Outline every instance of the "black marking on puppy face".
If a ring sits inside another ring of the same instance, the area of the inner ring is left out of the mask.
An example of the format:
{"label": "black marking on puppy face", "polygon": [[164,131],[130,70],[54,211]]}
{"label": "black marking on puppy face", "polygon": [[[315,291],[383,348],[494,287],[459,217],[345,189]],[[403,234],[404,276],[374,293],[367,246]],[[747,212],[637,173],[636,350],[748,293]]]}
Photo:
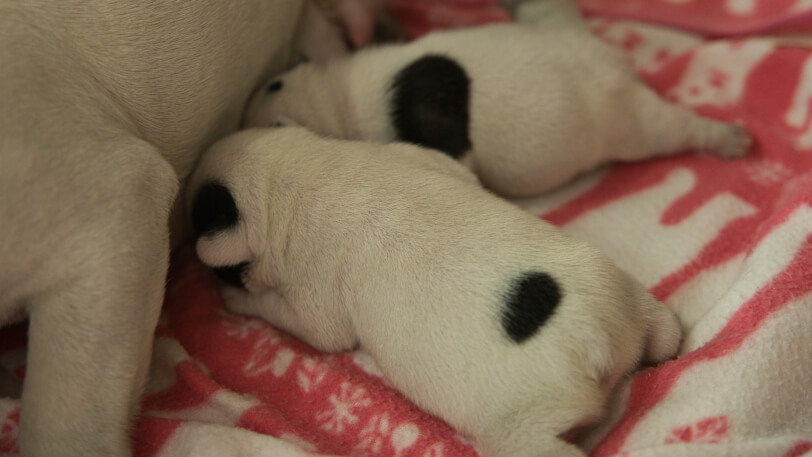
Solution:
{"label": "black marking on puppy face", "polygon": [[192,210],[192,220],[193,226],[199,236],[209,235],[234,226],[238,223],[240,216],[236,203],[229,189],[219,182],[211,181],[200,188],[195,198]]}
{"label": "black marking on puppy face", "polygon": [[391,88],[393,95],[390,115],[399,140],[440,150],[455,158],[459,158],[472,147],[469,137],[469,113],[470,81],[464,69],[455,61],[447,57],[439,55],[427,55],[416,60],[401,70],[395,77]]}
{"label": "black marking on puppy face", "polygon": [[239,264],[230,266],[212,268],[214,273],[214,274],[223,281],[234,286],[245,289],[243,278],[243,273],[249,264],[248,262],[243,262]]}
{"label": "black marking on puppy face", "polygon": [[548,274],[544,272],[526,272],[515,279],[505,301],[505,308],[502,314],[502,325],[509,338],[516,343],[522,343],[534,335],[553,314],[562,298],[562,292],[557,282]]}
{"label": "black marking on puppy face", "polygon": [[280,79],[276,81],[272,82],[267,89],[267,93],[272,93],[280,91],[283,87],[283,83]]}

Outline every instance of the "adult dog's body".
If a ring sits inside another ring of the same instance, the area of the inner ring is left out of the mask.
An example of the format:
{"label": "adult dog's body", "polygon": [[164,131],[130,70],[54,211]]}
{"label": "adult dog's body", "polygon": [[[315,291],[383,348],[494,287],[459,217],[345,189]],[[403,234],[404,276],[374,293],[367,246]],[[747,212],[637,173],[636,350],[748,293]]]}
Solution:
{"label": "adult dog's body", "polygon": [[[0,247],[0,325],[30,316],[28,361],[23,394],[19,442],[24,456],[124,456],[130,454],[129,427],[148,365],[153,330],[160,308],[170,248],[168,223],[178,190],[204,146],[236,128],[244,103],[259,80],[288,67],[295,28],[303,9],[301,0],[224,2],[220,0],[185,2],[97,0],[25,1],[0,0]],[[182,239],[181,225],[173,224],[173,238]]]}

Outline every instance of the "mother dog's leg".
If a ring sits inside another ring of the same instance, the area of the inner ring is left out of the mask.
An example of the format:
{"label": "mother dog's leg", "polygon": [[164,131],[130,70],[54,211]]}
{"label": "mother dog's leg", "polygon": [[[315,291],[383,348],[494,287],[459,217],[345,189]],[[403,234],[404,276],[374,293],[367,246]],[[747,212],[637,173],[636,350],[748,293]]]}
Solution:
{"label": "mother dog's leg", "polygon": [[[30,315],[28,364],[22,399],[20,442],[22,454],[28,457],[49,456],[113,457],[131,455],[130,425],[138,406],[149,363],[153,334],[161,306],[169,255],[168,218],[178,187],[176,175],[167,162],[149,145],[134,139],[118,143],[99,143],[96,151],[76,150],[61,151],[69,162],[62,170],[77,172],[56,185],[56,202],[47,209],[58,211],[47,220],[60,222],[50,230],[62,239],[44,241],[57,248],[36,272],[37,293],[26,298]],[[42,235],[47,238],[54,235],[46,231]],[[51,157],[61,156],[53,151]]]}

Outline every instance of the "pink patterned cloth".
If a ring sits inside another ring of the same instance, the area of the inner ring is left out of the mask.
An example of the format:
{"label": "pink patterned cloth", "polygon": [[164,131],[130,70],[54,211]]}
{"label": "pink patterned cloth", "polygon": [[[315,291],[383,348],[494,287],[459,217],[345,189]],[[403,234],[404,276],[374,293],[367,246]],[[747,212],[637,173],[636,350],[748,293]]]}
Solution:
{"label": "pink patterned cloth", "polygon": [[[580,0],[597,34],[625,49],[645,80],[665,97],[708,116],[745,123],[759,141],[752,155],[742,160],[727,162],[705,156],[689,155],[607,167],[588,174],[549,194],[517,203],[605,251],[680,315],[686,331],[679,358],[641,371],[618,389],[605,422],[582,438],[592,457],[717,456],[797,457],[812,452],[812,49],[812,39],[785,37],[812,28],[812,0]],[[369,359],[361,353],[323,354],[255,319],[232,315],[222,309],[214,280],[187,249],[175,255],[162,319],[157,330],[151,377],[134,437],[138,457],[213,456],[280,456],[331,455],[385,457],[475,457],[477,452],[447,425],[427,415],[386,385]],[[392,6],[412,37],[433,29],[507,20],[503,11],[490,0],[399,0]],[[21,378],[24,374],[25,334],[19,326],[0,333],[0,364]],[[15,454],[19,400],[0,398],[0,453]]]}

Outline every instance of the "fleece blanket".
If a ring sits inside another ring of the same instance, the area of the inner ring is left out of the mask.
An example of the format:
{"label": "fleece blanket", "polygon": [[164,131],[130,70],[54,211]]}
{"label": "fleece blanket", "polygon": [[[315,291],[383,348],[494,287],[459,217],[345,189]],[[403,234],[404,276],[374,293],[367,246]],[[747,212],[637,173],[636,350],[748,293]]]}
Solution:
{"label": "fleece blanket", "polygon": [[[665,98],[710,117],[745,123],[758,141],[749,157],[731,162],[689,154],[632,164],[614,164],[589,173],[553,192],[517,203],[574,236],[598,245],[680,315],[686,333],[677,359],[638,371],[621,384],[608,406],[606,420],[583,437],[582,445],[595,457],[713,456],[792,457],[812,454],[812,48],[802,32],[812,29],[812,0],[580,0],[596,34],[625,50],[643,78]],[[383,457],[475,457],[476,450],[445,423],[420,411],[385,382],[364,353],[322,354],[261,321],[225,312],[214,279],[187,248],[174,256],[163,315],[156,332],[151,376],[133,438],[138,457],[213,456],[288,456],[327,455]],[[436,29],[508,20],[493,0],[402,0],[392,7],[411,37]],[[20,378],[24,377],[25,333],[20,326],[0,333],[0,364]],[[0,454],[17,454],[18,399],[0,399]]]}

